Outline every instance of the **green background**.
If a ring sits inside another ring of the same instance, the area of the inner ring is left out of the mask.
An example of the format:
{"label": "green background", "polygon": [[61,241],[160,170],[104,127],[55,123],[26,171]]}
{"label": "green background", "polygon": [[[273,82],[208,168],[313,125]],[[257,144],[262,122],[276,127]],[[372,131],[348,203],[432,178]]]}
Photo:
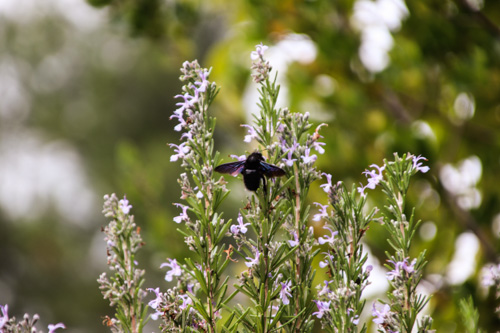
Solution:
{"label": "green background", "polygon": [[[409,197],[418,217],[434,234],[424,230],[415,236],[414,255],[427,248],[426,280],[434,291],[430,308],[438,332],[462,332],[458,300],[471,294],[480,312],[480,327],[492,332],[500,323],[493,310],[497,304],[493,293],[480,288],[480,267],[498,259],[500,218],[500,1],[433,0],[406,1],[407,15],[390,32],[393,46],[387,48],[389,63],[381,72],[367,69],[358,52],[366,36],[353,17],[356,9],[367,1],[213,1],[104,0],[52,2],[9,1],[0,10],[0,304],[9,304],[9,314],[21,318],[25,312],[38,313],[44,325],[63,321],[71,332],[107,331],[101,324],[103,316],[114,314],[100,295],[96,279],[106,269],[104,241],[100,228],[107,222],[100,212],[104,193],[127,194],[146,244],[139,257],[140,266],[147,269],[147,287],[167,286],[158,267],[167,257],[183,259],[188,251],[172,218],[180,213],[171,203],[179,202],[180,191],[176,180],[181,170],[178,163],[169,162],[172,151],[166,144],[179,141],[179,133],[173,131],[176,122],[168,119],[175,108],[174,95],[180,93],[179,69],[185,60],[197,59],[203,67],[213,67],[211,78],[222,88],[210,112],[218,118],[216,142],[223,156],[254,150],[242,140],[247,131],[239,125],[248,122],[242,100],[250,79],[250,53],[260,41],[269,46],[279,45],[293,34],[304,34],[317,49],[313,62],[289,62],[286,72],[278,73],[288,89],[288,100],[282,102],[295,112],[310,112],[312,122],[329,124],[321,130],[327,152],[317,160],[317,166],[348,185],[365,180],[361,172],[373,163],[381,165],[383,158],[392,159],[393,152],[423,154],[432,170],[416,177]],[[476,235],[479,247],[470,276],[461,283],[450,283],[448,267],[456,252],[455,240],[466,232]],[[374,256],[383,262],[388,247],[382,226],[373,225],[366,240]],[[241,182],[229,180],[234,191],[225,208],[230,216],[235,216],[245,197]],[[311,202],[327,202],[318,181],[310,193]],[[481,197],[470,209],[462,201],[472,193]],[[377,190],[372,195],[371,205],[384,205]],[[456,182],[445,183],[451,169],[456,171]],[[476,169],[467,169],[462,161],[472,158]],[[322,232],[320,224],[315,226],[318,237]],[[479,3],[478,11],[470,4]]]}

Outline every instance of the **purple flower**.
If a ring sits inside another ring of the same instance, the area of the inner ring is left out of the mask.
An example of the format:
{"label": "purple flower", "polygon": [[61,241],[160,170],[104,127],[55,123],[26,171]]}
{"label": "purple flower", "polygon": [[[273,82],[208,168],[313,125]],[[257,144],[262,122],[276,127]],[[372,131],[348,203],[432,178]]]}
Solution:
{"label": "purple flower", "polygon": [[4,326],[8,321],[9,320],[8,313],[8,304],[4,305],[6,306],[1,306],[0,304],[0,309],[2,313],[2,315],[0,318],[0,329],[4,327]]}
{"label": "purple flower", "polygon": [[206,89],[210,83],[207,79],[210,73],[210,71],[206,69],[202,69],[204,70],[200,70],[198,74],[201,79],[201,81],[195,81],[197,82],[193,83],[199,87],[195,88],[198,92],[202,93],[206,91]]}
{"label": "purple flower", "polygon": [[328,215],[327,211],[328,205],[323,205],[319,203],[315,202],[314,203],[315,205],[320,207],[319,212],[319,213],[314,215],[313,217],[313,221],[320,221],[322,218],[327,217],[328,217]]}
{"label": "purple flower", "polygon": [[317,158],[317,156],[315,155],[310,155],[310,148],[307,148],[305,151],[304,156],[301,156],[302,159],[305,164],[311,164],[315,162]]}
{"label": "purple flower", "polygon": [[362,197],[366,197],[366,193],[364,191],[366,187],[362,185],[362,183],[359,184],[362,186],[358,187],[357,188],[358,194],[359,192]]}
{"label": "purple flower", "polygon": [[325,152],[324,148],[320,147],[326,145],[326,143],[315,141],[314,141],[312,145],[315,150],[320,154],[323,154]]}
{"label": "purple flower", "polygon": [[482,285],[486,287],[494,286],[500,279],[500,265],[498,266],[493,265],[489,265],[485,267],[484,267],[482,271]]}
{"label": "purple flower", "polygon": [[[354,317],[351,317],[351,321],[354,325],[358,325],[359,323],[359,315],[355,315]],[[347,309],[347,313],[350,317],[351,313],[354,313],[354,309],[350,308]]]}
{"label": "purple flower", "polygon": [[322,174],[324,177],[325,175],[327,179],[327,183],[319,186],[327,193],[329,193],[333,185],[332,184],[332,176],[331,174],[323,173]]}
{"label": "purple flower", "polygon": [[163,294],[159,291],[159,287],[155,289],[149,288],[147,290],[156,294],[156,299],[153,300],[148,303],[149,306],[156,311],[155,313],[151,314],[151,319],[156,320],[160,317],[159,316],[163,315],[163,312],[158,309],[159,306],[162,301],[162,298]]}
{"label": "purple flower", "polygon": [[256,51],[252,51],[251,54],[251,58],[253,61],[258,60],[258,59],[263,57],[264,53],[268,48],[268,46],[264,45],[261,43],[258,45],[256,45]]}
{"label": "purple flower", "polygon": [[246,226],[251,224],[249,223],[244,224],[243,222],[243,218],[240,213],[237,219],[238,225],[232,225],[230,228],[230,230],[233,235],[238,235],[241,231],[242,235],[246,233],[248,229]]}
{"label": "purple flower", "polygon": [[178,216],[173,219],[175,223],[180,223],[183,221],[189,221],[189,216],[187,215],[187,211],[189,207],[181,204],[179,203],[174,203],[175,206],[182,208],[182,213]]}
{"label": "purple flower", "polygon": [[390,315],[390,306],[387,304],[384,305],[382,309],[380,311],[376,309],[376,302],[373,303],[372,312],[372,316],[377,317],[373,319],[373,322],[380,325],[380,324],[384,324]]}
{"label": "purple flower", "polygon": [[178,297],[182,299],[183,303],[183,304],[178,307],[182,310],[185,310],[189,305],[193,304],[192,300],[188,295],[184,294],[185,295],[179,295]]}
{"label": "purple flower", "polygon": [[285,283],[281,282],[281,286],[280,297],[284,305],[288,305],[289,303],[289,297],[292,297],[291,292],[291,281],[289,280]]}
{"label": "purple flower", "polygon": [[293,231],[295,232],[292,233],[294,237],[294,240],[288,240],[289,245],[292,247],[294,247],[300,244],[300,241],[299,241],[297,232]]}
{"label": "purple flower", "polygon": [[248,133],[245,137],[243,141],[248,143],[252,141],[252,139],[258,138],[257,137],[257,133],[253,127],[254,126],[243,124],[242,123],[241,127],[245,127],[248,129]]}
{"label": "purple flower", "polygon": [[175,114],[170,117],[170,119],[177,117],[182,117],[184,111],[192,107],[193,104],[190,101],[193,97],[187,93],[183,94],[185,95],[177,95],[173,98],[182,98],[185,100],[182,102],[176,103],[176,106],[180,106],[173,113]]}
{"label": "purple flower", "polygon": [[255,258],[247,257],[245,258],[250,261],[245,262],[246,266],[250,268],[258,264],[259,262],[260,253],[256,248],[255,250]]}
{"label": "purple flower", "polygon": [[53,333],[56,329],[63,328],[61,329],[66,329],[65,325],[62,322],[60,323],[53,325],[55,324],[49,324],[48,327],[48,331],[49,329],[48,333]]}
{"label": "purple flower", "polygon": [[298,160],[296,159],[292,159],[293,155],[293,150],[291,149],[289,149],[288,152],[286,160],[285,158],[282,159],[287,166],[292,167],[294,162]]}
{"label": "purple flower", "polygon": [[417,157],[418,156],[413,156],[413,167],[414,169],[423,173],[425,173],[429,171],[431,169],[427,166],[422,166],[422,162],[419,163],[420,159],[421,160],[427,161],[428,160],[420,155]]}
{"label": "purple flower", "polygon": [[320,296],[327,295],[330,291],[329,286],[328,288],[328,284],[332,282],[333,281],[330,281],[324,280],[324,284],[325,284],[323,288],[318,292],[318,296]]}
{"label": "purple flower", "polygon": [[172,115],[169,119],[178,118],[179,122],[174,128],[174,130],[178,132],[182,130],[182,128],[186,126],[187,124],[185,120],[183,119],[182,115],[176,114]]}
{"label": "purple flower", "polygon": [[129,201],[125,198],[127,197],[125,195],[124,198],[119,201],[119,207],[125,215],[129,213],[131,208],[132,208],[132,205],[129,205]]}
{"label": "purple flower", "polygon": [[231,156],[230,154],[230,157],[238,160],[239,161],[247,160],[246,159],[246,155],[240,155],[240,156],[232,154]]}
{"label": "purple flower", "polygon": [[147,305],[156,310],[158,307],[161,301],[162,294],[159,290],[159,288],[154,289],[152,288],[148,288],[147,290],[151,292],[154,292],[156,296],[156,299],[152,300]]}
{"label": "purple flower", "polygon": [[333,262],[334,256],[327,252],[324,252],[325,256],[326,256],[324,261],[320,261],[319,264],[319,265],[321,268],[325,268],[325,267],[329,266],[329,260],[328,260],[329,258],[331,262],[332,260]]}
{"label": "purple flower", "polygon": [[171,147],[177,147],[173,149],[176,154],[172,155],[170,159],[171,162],[176,162],[180,157],[181,159],[185,157],[188,152],[189,154],[190,148],[185,146],[187,144],[184,142],[179,145],[171,144],[168,145]]}
{"label": "purple flower", "polygon": [[331,236],[329,237],[326,236],[320,237],[318,239],[319,244],[324,244],[329,242],[332,247],[334,244],[334,238],[338,233],[338,231],[334,231],[329,227],[325,225],[323,228],[328,230],[331,232]]}
{"label": "purple flower", "polygon": [[319,311],[312,313],[319,319],[321,319],[325,313],[327,313],[329,310],[331,301],[325,302],[324,302],[317,300],[313,300],[313,302],[315,302],[317,306]]}
{"label": "purple flower", "polygon": [[365,174],[368,179],[368,184],[364,187],[366,188],[375,189],[376,185],[377,185],[382,181],[383,177],[382,173],[385,168],[385,164],[381,167],[375,164],[373,164],[369,166],[375,169],[371,170],[366,170],[362,173]]}
{"label": "purple flower", "polygon": [[395,269],[387,273],[386,272],[387,277],[389,280],[393,280],[395,278],[401,277],[403,270],[410,274],[414,272],[414,267],[416,263],[416,259],[414,259],[411,263],[410,265],[408,262],[408,258],[407,258],[402,261],[398,262],[395,262],[391,260],[387,260],[394,265]]}
{"label": "purple flower", "polygon": [[169,261],[169,263],[164,263],[160,265],[160,268],[166,267],[170,267],[172,269],[166,273],[165,280],[169,282],[173,280],[173,276],[181,276],[182,272],[182,270],[175,259],[168,259]]}

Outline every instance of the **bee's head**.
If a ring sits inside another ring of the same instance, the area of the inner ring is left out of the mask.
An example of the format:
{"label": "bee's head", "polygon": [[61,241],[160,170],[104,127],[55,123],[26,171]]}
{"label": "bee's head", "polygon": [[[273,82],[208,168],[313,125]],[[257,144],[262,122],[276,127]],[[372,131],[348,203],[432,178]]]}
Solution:
{"label": "bee's head", "polygon": [[247,161],[250,163],[254,163],[262,161],[264,161],[264,159],[261,153],[257,152],[254,152],[248,156]]}

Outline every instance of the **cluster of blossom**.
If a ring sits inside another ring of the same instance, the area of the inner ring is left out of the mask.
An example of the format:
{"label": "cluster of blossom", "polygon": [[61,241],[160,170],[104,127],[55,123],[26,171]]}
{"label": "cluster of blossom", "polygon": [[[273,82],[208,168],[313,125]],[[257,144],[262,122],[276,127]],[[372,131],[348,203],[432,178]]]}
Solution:
{"label": "cluster of blossom", "polygon": [[[0,319],[0,332],[5,333],[30,332],[36,333],[37,332],[43,332],[38,330],[35,326],[39,319],[39,317],[36,313],[32,318],[27,314],[25,314],[22,321],[17,322],[16,317],[9,317],[8,312],[8,304],[1,306],[0,304],[0,310],[1,314]],[[65,326],[62,322],[57,324],[48,324],[48,333],[52,333],[59,329],[65,329]]]}
{"label": "cluster of blossom", "polygon": [[171,161],[174,162],[178,160],[182,160],[184,165],[186,157],[188,157],[192,150],[198,148],[196,144],[200,143],[202,144],[206,142],[206,111],[211,101],[217,93],[216,84],[207,80],[211,70],[201,68],[196,60],[192,62],[184,62],[181,70],[183,74],[181,81],[187,82],[183,87],[184,94],[175,95],[175,98],[180,98],[183,100],[175,105],[179,106],[173,113],[170,119],[176,119],[180,122],[174,128],[175,131],[184,131],[181,136],[181,140],[186,140],[179,145],[173,144],[169,144],[174,150],[175,154],[171,156]]}
{"label": "cluster of blossom", "polygon": [[326,178],[327,182],[321,186],[328,196],[333,212],[328,212],[328,205],[315,203],[319,208],[319,213],[314,215],[313,220],[318,222],[323,220],[327,222],[323,228],[328,231],[327,234],[318,238],[318,244],[328,246],[328,251],[323,253],[326,257],[318,264],[322,268],[328,268],[327,274],[331,279],[318,286],[318,299],[314,301],[318,310],[313,313],[320,321],[323,328],[329,331],[351,331],[356,330],[363,331],[365,327],[358,329],[359,317],[363,309],[364,303],[361,299],[361,294],[369,283],[368,278],[373,269],[371,265],[363,266],[367,256],[362,251],[361,239],[368,225],[374,218],[376,208],[368,213],[364,212],[363,207],[365,200],[364,196],[360,197],[360,202],[356,201],[355,196],[345,190],[342,183],[332,184],[332,175],[322,173]]}
{"label": "cluster of blossom", "polygon": [[[197,312],[192,308],[193,302],[186,292],[193,294],[197,292],[194,289],[195,285],[192,281],[187,282],[181,278],[178,282],[177,286],[169,289],[164,293],[160,292],[160,288],[148,288],[149,291],[155,294],[155,299],[151,300],[148,305],[155,312],[151,315],[151,319],[156,320],[162,318],[161,330],[171,332],[181,331],[182,327],[187,326],[199,331],[207,331],[207,322],[195,314]],[[171,279],[166,278],[167,281],[171,281]]]}
{"label": "cluster of blossom", "polygon": [[109,278],[105,272],[100,275],[98,281],[102,293],[105,299],[109,299],[111,307],[117,305],[117,318],[111,318],[107,321],[107,325],[114,331],[118,331],[122,330],[124,326],[131,322],[136,323],[138,329],[144,325],[144,306],[142,302],[147,293],[140,287],[143,285],[145,271],[137,268],[137,262],[134,260],[135,254],[144,244],[140,235],[140,230],[134,222],[133,215],[129,214],[132,207],[126,197],[122,199],[118,200],[117,196],[114,194],[104,196],[104,201],[103,214],[112,220],[103,230],[106,236],[105,239],[107,247],[107,264],[114,275]]}
{"label": "cluster of blossom", "polygon": [[[182,223],[186,228],[182,231],[186,243],[199,262],[195,264],[189,259],[182,268],[175,259],[170,259],[161,266],[170,268],[166,275],[166,280],[171,282],[175,276],[179,281],[187,280],[189,276],[193,276],[200,288],[186,293],[169,289],[164,295],[170,295],[168,311],[162,317],[162,327],[175,328],[182,331],[187,329],[198,330],[204,327],[211,331],[215,330],[227,289],[226,282],[220,283],[224,262],[231,259],[225,259],[222,252],[226,246],[221,241],[231,225],[219,216],[217,209],[227,193],[223,177],[216,180],[213,173],[219,156],[215,153],[213,139],[215,118],[208,116],[208,109],[218,91],[216,84],[209,81],[210,70],[201,68],[196,61],[183,63],[181,81],[185,82],[183,89],[184,94],[175,96],[182,99],[171,118],[179,121],[174,130],[182,132],[180,144],[170,144],[175,153],[171,158],[171,162],[180,161],[186,171],[177,179],[181,189],[181,199],[185,203],[173,203],[181,210],[180,215],[173,218],[175,223]],[[193,320],[176,320],[178,313],[174,304],[179,304],[178,309],[186,314],[184,306],[188,306],[188,314]]]}
{"label": "cluster of blossom", "polygon": [[264,59],[264,53],[269,47],[265,45],[261,44],[257,45],[255,51],[251,52],[252,65],[251,68],[254,72],[252,75],[254,82],[259,83],[266,80],[269,76],[269,74],[272,68],[269,62]]}
{"label": "cluster of blossom", "polygon": [[[424,253],[421,253],[419,257],[410,261],[409,254],[410,244],[418,223],[413,220],[413,213],[408,221],[405,212],[405,198],[410,182],[410,177],[418,172],[427,173],[430,167],[423,165],[422,160],[426,161],[425,157],[408,154],[400,157],[395,153],[395,162],[385,162],[383,166],[371,165],[372,170],[368,170],[364,172],[367,178],[367,185],[358,187],[358,192],[364,197],[366,196],[365,189],[374,189],[378,186],[382,187],[387,196],[387,209],[383,215],[383,224],[391,236],[391,244],[395,251],[395,255],[389,257],[387,267],[389,271],[386,276],[392,289],[388,294],[389,301],[381,308],[373,305],[372,313],[374,317],[373,321],[386,331],[411,330],[416,320],[415,314],[421,311],[428,301],[427,296],[416,294],[416,288],[422,276],[422,271],[425,264]],[[427,317],[416,324],[419,330],[430,330],[433,318]]]}

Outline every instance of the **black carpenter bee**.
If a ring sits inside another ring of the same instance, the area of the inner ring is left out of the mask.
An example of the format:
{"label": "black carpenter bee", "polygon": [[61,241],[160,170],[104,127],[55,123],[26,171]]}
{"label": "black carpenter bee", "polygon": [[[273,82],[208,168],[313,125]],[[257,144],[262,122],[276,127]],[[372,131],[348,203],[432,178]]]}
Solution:
{"label": "black carpenter bee", "polygon": [[265,162],[262,154],[258,152],[254,152],[248,156],[246,160],[222,164],[216,167],[215,171],[228,174],[235,176],[239,174],[243,174],[243,180],[246,188],[251,191],[255,191],[259,188],[261,179],[262,179],[265,191],[266,189],[266,177],[279,177],[285,175],[285,171],[277,166]]}

